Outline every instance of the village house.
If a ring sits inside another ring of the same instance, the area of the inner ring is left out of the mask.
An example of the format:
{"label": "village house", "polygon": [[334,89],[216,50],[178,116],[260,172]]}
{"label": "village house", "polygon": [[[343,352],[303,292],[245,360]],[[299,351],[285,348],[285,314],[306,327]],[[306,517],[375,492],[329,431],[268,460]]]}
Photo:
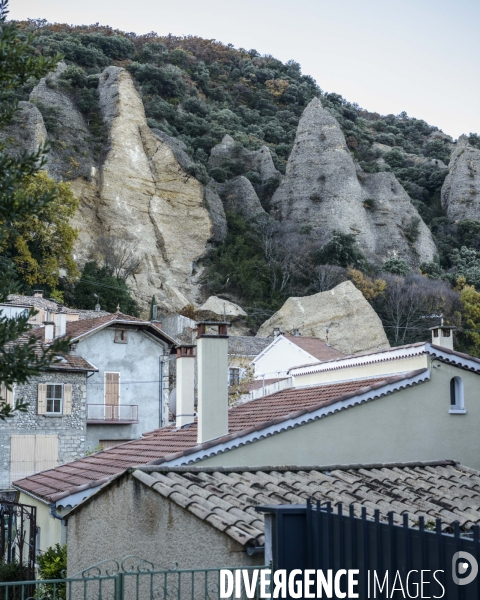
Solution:
{"label": "village house", "polygon": [[[25,384],[17,384],[12,391],[6,389],[5,385],[0,385],[0,396],[13,407],[18,399],[28,404],[26,412],[15,411],[12,417],[0,422],[0,491],[12,490],[11,482],[76,459],[85,455],[86,447],[86,388],[87,378],[96,372],[96,367],[81,357],[68,354],[57,355],[57,361],[39,375],[33,377]],[[54,339],[53,324],[33,330],[36,337],[38,349],[49,344]],[[65,315],[60,316],[58,334],[63,335],[65,331]],[[22,344],[30,336],[26,335],[16,342]]]}
{"label": "village house", "polygon": [[[388,373],[371,372],[375,365],[382,369],[384,353],[371,354],[364,372],[360,368],[353,374],[347,369],[333,369],[327,380],[300,387],[293,387],[228,409],[228,346],[227,325],[220,322],[216,336],[199,322],[196,348],[198,372],[198,417],[194,413],[194,377],[192,345],[177,349],[177,375],[176,424],[146,432],[143,438],[114,447],[76,461],[14,482],[22,503],[35,503],[39,514],[48,515],[51,506],[57,513],[65,514],[115,475],[133,465],[161,465],[167,467],[190,465],[220,468],[244,467],[318,466],[327,464],[384,463],[454,459],[471,468],[479,469],[478,432],[480,422],[480,407],[478,399],[480,360],[443,347],[426,343],[418,356],[404,358],[404,348],[390,350],[401,354],[397,361],[391,356]],[[52,527],[54,539],[60,539],[63,527],[58,519]]]}
{"label": "village house", "polygon": [[[68,530],[67,554],[69,576],[107,559],[121,561],[127,555],[135,555],[153,563],[159,570],[177,567],[189,569],[223,568],[269,564],[272,557],[272,539],[268,521],[255,507],[285,504],[305,504],[307,499],[350,505],[354,503],[358,516],[362,507],[366,508],[367,517],[373,520],[377,509],[381,520],[387,521],[388,511],[394,511],[393,523],[403,525],[403,516],[408,514],[408,525],[416,529],[421,516],[429,523],[438,518],[442,520],[442,527],[451,531],[453,522],[458,521],[463,532],[468,533],[480,520],[480,473],[452,461],[426,462],[358,465],[335,465],[320,467],[238,468],[216,467],[180,467],[148,466],[127,470],[112,479],[67,514]],[[118,526],[118,516],[122,514],[122,527]]]}

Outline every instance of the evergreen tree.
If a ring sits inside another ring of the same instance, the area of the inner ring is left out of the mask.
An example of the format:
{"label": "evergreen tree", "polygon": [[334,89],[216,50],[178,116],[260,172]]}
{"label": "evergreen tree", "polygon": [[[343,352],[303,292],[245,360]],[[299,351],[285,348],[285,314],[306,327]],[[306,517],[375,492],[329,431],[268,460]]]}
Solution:
{"label": "evergreen tree", "polygon": [[[15,23],[7,22],[8,0],[0,0],[0,128],[10,124],[18,108],[14,95],[16,89],[26,83],[29,78],[43,77],[56,66],[60,56],[47,57],[36,55],[33,34],[21,37]],[[8,153],[8,143],[2,143],[0,147],[0,246],[4,244],[8,233],[6,224],[11,221],[21,221],[36,215],[54,199],[54,195],[49,191],[32,198],[23,186],[26,178],[34,176],[45,163],[44,148],[35,153],[22,153],[19,157]],[[0,381],[11,391],[15,383],[24,383],[54,361],[57,354],[67,348],[65,342],[56,342],[38,352],[36,339],[28,333],[32,327],[28,324],[28,316],[15,319],[11,319],[1,316],[0,321]],[[7,301],[8,294],[19,290],[15,283],[15,272],[9,259],[3,258],[0,262],[0,302]],[[0,420],[11,416],[15,410],[26,410],[27,404],[18,399],[14,407],[6,404],[4,399],[0,399]],[[22,335],[22,343],[15,343]]]}

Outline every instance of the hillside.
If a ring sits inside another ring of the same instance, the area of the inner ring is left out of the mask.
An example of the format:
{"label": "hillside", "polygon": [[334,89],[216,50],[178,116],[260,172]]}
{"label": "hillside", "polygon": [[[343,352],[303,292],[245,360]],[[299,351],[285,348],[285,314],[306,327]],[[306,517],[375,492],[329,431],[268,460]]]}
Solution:
{"label": "hillside", "polygon": [[[165,312],[199,306],[208,294],[219,294],[240,303],[249,313],[253,327],[269,316],[290,296],[317,293],[349,278],[378,292],[363,291],[387,324],[388,304],[375,281],[383,281],[389,290],[398,284],[429,298],[418,311],[443,309],[449,319],[461,319],[458,278],[470,286],[480,284],[479,233],[480,229],[478,136],[462,137],[458,145],[438,128],[404,114],[384,116],[365,110],[333,93],[325,93],[293,60],[284,64],[272,57],[196,37],[137,35],[99,26],[77,27],[29,20],[18,24],[23,32],[35,29],[37,51],[49,56],[61,51],[65,58],[56,73],[23,87],[17,98],[24,102],[16,123],[5,135],[13,135],[18,148],[32,149],[47,138],[50,143],[48,170],[53,179],[69,181],[81,204],[73,223],[79,230],[75,256],[81,266],[93,257],[101,237],[127,240],[136,251],[139,265],[128,281],[143,309],[153,295]],[[391,341],[404,342],[424,334],[424,321],[394,334]],[[419,267],[430,279],[417,275]],[[359,276],[345,270],[353,266]]]}

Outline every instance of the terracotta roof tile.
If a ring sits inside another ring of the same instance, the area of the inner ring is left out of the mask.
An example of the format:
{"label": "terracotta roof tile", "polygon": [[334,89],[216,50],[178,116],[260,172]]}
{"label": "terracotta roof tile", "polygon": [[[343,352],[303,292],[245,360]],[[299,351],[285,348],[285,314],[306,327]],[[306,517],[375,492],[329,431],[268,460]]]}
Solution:
{"label": "terracotta roof tile", "polygon": [[[252,469],[212,467],[174,467],[148,466],[136,468],[127,478],[132,477],[244,545],[264,546],[264,518],[255,508],[260,505],[303,504],[309,499],[332,504],[355,504],[358,517],[360,507],[365,507],[370,518],[374,518],[375,510],[379,510],[380,520],[387,521],[390,510],[394,513],[394,523],[403,524],[403,515],[407,514],[410,527],[417,527],[420,515],[427,520],[441,519],[443,530],[452,531],[453,521],[459,521],[462,529],[467,532],[476,524],[480,524],[480,473],[452,461],[359,465],[337,465],[322,467],[265,467]],[[95,494],[67,514],[67,519],[95,499]]]}
{"label": "terracotta roof tile", "polygon": [[322,362],[339,358],[344,356],[344,354],[335,348],[326,344],[321,338],[297,336],[289,336],[285,335],[284,337],[308,353]]}
{"label": "terracotta roof tile", "polygon": [[407,376],[346,382],[298,389],[293,388],[234,407],[229,410],[229,434],[225,437],[197,446],[197,423],[179,430],[172,426],[153,431],[147,437],[122,444],[72,462],[14,482],[16,488],[25,490],[48,501],[56,501],[79,490],[78,486],[87,484],[98,487],[100,478],[118,473],[130,466],[160,463],[178,458],[198,450],[210,448],[250,432],[261,431],[270,425],[274,425],[306,413],[309,409],[320,408],[336,403],[346,394],[353,396],[376,384],[382,387],[399,382],[408,385],[408,379],[420,373],[415,371]]}

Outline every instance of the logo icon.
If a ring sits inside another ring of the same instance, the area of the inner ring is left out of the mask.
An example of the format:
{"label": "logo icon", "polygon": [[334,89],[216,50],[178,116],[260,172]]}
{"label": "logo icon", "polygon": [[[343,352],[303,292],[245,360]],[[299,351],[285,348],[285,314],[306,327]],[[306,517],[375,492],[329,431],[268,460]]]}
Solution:
{"label": "logo icon", "polygon": [[468,585],[475,579],[478,573],[478,563],[474,556],[467,552],[459,551],[454,554],[452,560],[452,577],[455,584],[460,585]]}

